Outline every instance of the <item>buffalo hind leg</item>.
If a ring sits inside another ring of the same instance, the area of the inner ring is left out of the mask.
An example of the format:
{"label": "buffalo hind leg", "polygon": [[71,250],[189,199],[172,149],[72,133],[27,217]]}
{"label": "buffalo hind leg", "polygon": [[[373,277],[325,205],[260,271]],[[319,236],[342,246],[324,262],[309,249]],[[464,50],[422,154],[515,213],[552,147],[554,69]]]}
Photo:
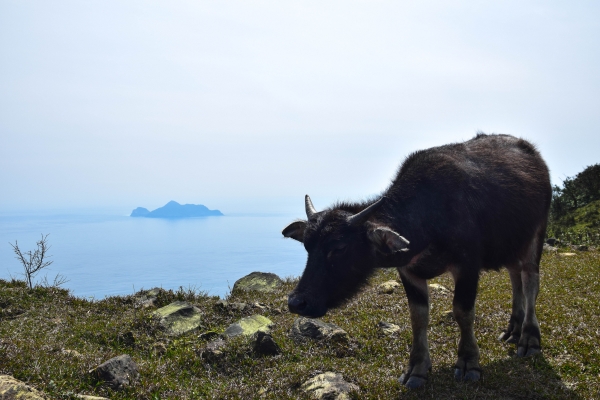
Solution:
{"label": "buffalo hind leg", "polygon": [[407,296],[411,320],[412,330],[412,345],[409,364],[400,378],[400,382],[407,387],[412,389],[422,387],[426,382],[428,373],[431,369],[431,364],[427,336],[427,329],[429,321],[429,303],[427,281],[416,277],[409,272],[405,271],[399,271],[402,282]]}
{"label": "buffalo hind leg", "polygon": [[526,253],[520,262],[508,267],[513,291],[513,307],[508,329],[499,338],[507,342],[517,344],[517,357],[528,356],[541,352],[541,339],[540,330],[535,311],[535,306],[539,288],[539,265],[541,257],[545,227],[540,227],[527,249]]}
{"label": "buffalo hind leg", "polygon": [[512,287],[512,311],[507,330],[500,335],[499,339],[508,343],[512,343],[516,344],[519,342],[525,313],[524,308],[524,296],[520,265],[509,266],[508,269]]}
{"label": "buffalo hind leg", "polygon": [[462,274],[458,272],[454,275],[455,285],[455,293],[453,301],[453,312],[460,330],[460,338],[458,348],[458,358],[455,367],[455,378],[459,381],[479,381],[481,374],[481,369],[479,363],[479,350],[474,333],[475,307],[475,302],[479,277],[478,273]]}
{"label": "buffalo hind leg", "polygon": [[517,346],[517,355],[520,357],[534,355],[540,353],[541,349],[541,339],[540,330],[535,311],[535,306],[539,288],[539,265],[532,262],[523,265],[521,273],[525,303],[525,314],[520,337]]}

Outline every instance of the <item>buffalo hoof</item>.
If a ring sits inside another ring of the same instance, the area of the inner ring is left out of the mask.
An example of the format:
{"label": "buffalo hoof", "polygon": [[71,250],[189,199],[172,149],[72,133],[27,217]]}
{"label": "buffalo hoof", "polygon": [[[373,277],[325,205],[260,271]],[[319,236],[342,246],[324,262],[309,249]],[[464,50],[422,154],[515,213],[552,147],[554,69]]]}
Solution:
{"label": "buffalo hoof", "polygon": [[541,353],[541,349],[536,347],[530,347],[526,351],[526,347],[518,347],[517,352],[517,356],[520,357],[524,357],[533,356]]}
{"label": "buffalo hoof", "polygon": [[424,386],[427,381],[427,378],[422,377],[413,375],[413,376],[408,377],[408,380],[405,373],[399,379],[400,382],[405,386],[410,389],[416,389]]}
{"label": "buffalo hoof", "polygon": [[475,369],[472,369],[463,374],[463,372],[460,368],[456,368],[454,374],[456,382],[457,381],[471,382],[475,382],[479,380],[481,375],[481,372]]}

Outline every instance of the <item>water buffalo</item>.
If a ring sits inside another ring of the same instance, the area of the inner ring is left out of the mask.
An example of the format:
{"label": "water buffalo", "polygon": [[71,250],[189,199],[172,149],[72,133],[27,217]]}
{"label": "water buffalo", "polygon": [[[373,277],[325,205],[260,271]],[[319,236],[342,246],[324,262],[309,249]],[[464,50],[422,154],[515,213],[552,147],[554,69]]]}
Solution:
{"label": "water buffalo", "polygon": [[376,268],[397,268],[408,299],[413,336],[409,363],[400,379],[406,387],[415,388],[424,385],[431,367],[427,335],[429,316],[428,280],[449,271],[455,282],[453,312],[460,330],[455,376],[457,380],[474,381],[480,379],[479,351],[473,328],[475,314],[474,307],[481,270],[507,268],[512,284],[512,311],[508,326],[499,339],[516,344],[518,357],[535,354],[541,350],[540,330],[535,312],[535,304],[539,286],[539,266],[551,198],[551,186],[547,166],[534,146],[525,140],[506,135],[478,135],[471,140],[418,151],[407,157],[390,185],[379,198],[371,201],[351,203],[338,203],[322,211],[316,211],[309,197],[304,198],[307,220],[293,222],[282,231],[283,235],[303,243],[308,255],[305,269],[296,287],[288,297],[289,311],[308,317],[322,317],[328,310],[341,305],[361,288]]}

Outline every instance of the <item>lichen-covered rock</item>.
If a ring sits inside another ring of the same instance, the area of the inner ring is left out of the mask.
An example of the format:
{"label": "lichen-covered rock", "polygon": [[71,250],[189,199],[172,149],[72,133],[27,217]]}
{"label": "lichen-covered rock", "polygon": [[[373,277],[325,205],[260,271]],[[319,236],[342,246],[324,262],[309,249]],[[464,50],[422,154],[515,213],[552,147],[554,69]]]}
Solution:
{"label": "lichen-covered rock", "polygon": [[138,379],[139,375],[138,367],[128,354],[124,354],[108,360],[89,372],[92,377],[96,379],[104,382],[113,389],[118,390],[124,387],[132,384]]}
{"label": "lichen-covered rock", "polygon": [[254,351],[259,354],[268,355],[276,355],[282,353],[279,347],[270,334],[262,331],[257,331],[252,337],[252,346]]}
{"label": "lichen-covered rock", "polygon": [[383,334],[388,336],[391,335],[395,334],[401,330],[400,326],[399,326],[395,324],[382,321],[378,323],[378,327]]}
{"label": "lichen-covered rock", "polygon": [[170,304],[155,311],[154,315],[160,318],[160,324],[166,329],[168,334],[173,336],[180,335],[198,328],[201,324],[202,314],[201,310],[186,302],[178,301]]}
{"label": "lichen-covered rock", "polygon": [[221,299],[215,303],[215,308],[222,310],[231,311],[243,311],[250,307],[247,303],[241,302],[229,302]]}
{"label": "lichen-covered rock", "polygon": [[398,282],[394,280],[390,280],[383,283],[378,286],[378,292],[381,293],[386,294],[390,294],[395,292],[401,288],[401,284]]}
{"label": "lichen-covered rock", "polygon": [[252,272],[252,273],[236,281],[233,287],[233,291],[239,290],[248,291],[271,292],[278,288],[283,282],[276,274],[259,272]]}
{"label": "lichen-covered rock", "polygon": [[309,338],[317,340],[322,340],[334,342],[346,343],[349,341],[349,337],[346,331],[334,324],[330,323],[326,323],[320,320],[303,317],[300,317],[295,320],[290,333],[292,337],[297,340],[302,340]]}
{"label": "lichen-covered rock", "polygon": [[233,324],[228,327],[223,334],[224,338],[229,338],[241,335],[250,336],[254,334],[259,331],[262,331],[268,333],[270,332],[270,328],[273,324],[271,320],[261,315],[253,315],[244,318]]}
{"label": "lichen-covered rock", "polygon": [[5,400],[43,400],[46,398],[44,394],[21,381],[20,381],[9,375],[0,375],[0,399]]}
{"label": "lichen-covered rock", "polygon": [[360,388],[356,385],[348,382],[344,380],[342,374],[331,372],[326,372],[316,376],[302,384],[301,390],[310,395],[312,398],[320,400],[348,400],[352,397],[348,396],[350,392],[358,392]]}

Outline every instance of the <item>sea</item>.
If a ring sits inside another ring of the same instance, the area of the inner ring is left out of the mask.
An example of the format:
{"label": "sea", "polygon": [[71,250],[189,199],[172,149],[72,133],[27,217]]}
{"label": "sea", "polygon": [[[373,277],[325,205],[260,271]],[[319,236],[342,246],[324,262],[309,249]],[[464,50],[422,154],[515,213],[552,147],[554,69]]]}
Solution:
{"label": "sea", "polygon": [[46,233],[52,264],[37,274],[37,282],[46,277],[51,283],[57,274],[69,280],[60,287],[69,289],[74,296],[91,299],[101,299],[107,296],[131,294],[140,290],[158,287],[176,290],[181,287],[223,297],[227,296],[236,280],[254,271],[271,272],[283,278],[299,276],[305,267],[306,253],[301,243],[290,239],[284,239],[281,233],[282,229],[300,216],[284,214],[241,214],[182,219],[131,218],[127,215],[81,214],[58,214],[32,215],[14,214],[0,215],[0,278],[7,280],[12,278],[23,279],[23,267],[16,258],[12,245],[17,244],[22,252],[36,249],[36,242]]}

